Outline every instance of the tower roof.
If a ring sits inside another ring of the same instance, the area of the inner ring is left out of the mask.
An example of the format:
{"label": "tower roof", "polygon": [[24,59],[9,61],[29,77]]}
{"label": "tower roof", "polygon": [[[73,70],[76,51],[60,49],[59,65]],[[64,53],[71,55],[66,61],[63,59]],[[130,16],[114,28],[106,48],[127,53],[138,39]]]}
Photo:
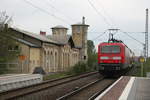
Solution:
{"label": "tower roof", "polygon": [[50,28],[53,29],[69,29],[61,25],[57,25],[57,26]]}
{"label": "tower roof", "polygon": [[81,23],[80,21],[79,23],[77,23],[70,26],[89,26],[89,25]]}

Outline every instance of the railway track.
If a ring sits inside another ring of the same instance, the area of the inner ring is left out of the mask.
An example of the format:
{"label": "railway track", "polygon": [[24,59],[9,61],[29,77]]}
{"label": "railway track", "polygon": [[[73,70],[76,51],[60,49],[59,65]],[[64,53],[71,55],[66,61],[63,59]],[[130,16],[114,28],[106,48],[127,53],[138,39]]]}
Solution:
{"label": "railway track", "polygon": [[66,93],[71,91],[75,89],[74,87],[81,87],[88,83],[88,82],[93,81],[99,78],[99,73],[97,72],[90,72],[92,73],[87,73],[82,75],[76,76],[72,76],[59,79],[48,81],[42,82],[42,83],[30,86],[21,88],[8,91],[7,91],[0,93],[0,100],[11,99],[11,100],[13,99],[17,100],[16,99],[20,100],[18,99],[27,100],[25,99],[32,100],[30,99],[35,100],[46,100],[50,99],[53,100],[65,94]]}
{"label": "railway track", "polygon": [[93,100],[107,88],[114,83],[116,79],[109,79],[102,77],[104,78],[99,79],[88,84],[80,88],[78,88],[78,89],[71,92],[61,97],[57,98],[57,100]]}

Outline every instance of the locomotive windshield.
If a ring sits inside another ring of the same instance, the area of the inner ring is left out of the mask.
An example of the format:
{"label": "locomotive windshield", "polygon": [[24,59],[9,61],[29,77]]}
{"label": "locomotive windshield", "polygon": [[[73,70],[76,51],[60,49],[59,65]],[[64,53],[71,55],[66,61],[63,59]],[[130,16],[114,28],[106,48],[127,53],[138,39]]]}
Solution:
{"label": "locomotive windshield", "polygon": [[114,45],[108,45],[106,46],[102,46],[101,49],[101,53],[120,53],[120,46]]}

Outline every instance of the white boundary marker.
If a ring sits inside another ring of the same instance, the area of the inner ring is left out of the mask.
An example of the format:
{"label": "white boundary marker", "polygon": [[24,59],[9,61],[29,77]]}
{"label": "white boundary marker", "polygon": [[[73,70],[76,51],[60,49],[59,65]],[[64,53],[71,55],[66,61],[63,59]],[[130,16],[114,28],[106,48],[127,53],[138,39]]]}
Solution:
{"label": "white boundary marker", "polygon": [[100,100],[110,89],[120,81],[123,77],[122,75],[118,80],[109,87],[102,93],[96,98],[94,99],[96,100]]}
{"label": "white boundary marker", "polygon": [[119,98],[119,100],[127,100],[127,99],[129,95],[134,82],[135,78],[136,77],[131,77],[131,78],[126,86],[124,90]]}

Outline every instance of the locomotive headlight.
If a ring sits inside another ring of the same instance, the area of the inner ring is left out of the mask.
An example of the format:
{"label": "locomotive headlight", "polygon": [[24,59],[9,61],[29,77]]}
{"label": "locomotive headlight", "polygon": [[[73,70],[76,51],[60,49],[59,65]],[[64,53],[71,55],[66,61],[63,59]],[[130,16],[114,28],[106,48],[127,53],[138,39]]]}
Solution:
{"label": "locomotive headlight", "polygon": [[109,59],[110,58],[106,56],[102,56],[102,57],[99,58],[103,60]]}
{"label": "locomotive headlight", "polygon": [[121,60],[121,57],[117,56],[119,57],[113,57],[113,60]]}

